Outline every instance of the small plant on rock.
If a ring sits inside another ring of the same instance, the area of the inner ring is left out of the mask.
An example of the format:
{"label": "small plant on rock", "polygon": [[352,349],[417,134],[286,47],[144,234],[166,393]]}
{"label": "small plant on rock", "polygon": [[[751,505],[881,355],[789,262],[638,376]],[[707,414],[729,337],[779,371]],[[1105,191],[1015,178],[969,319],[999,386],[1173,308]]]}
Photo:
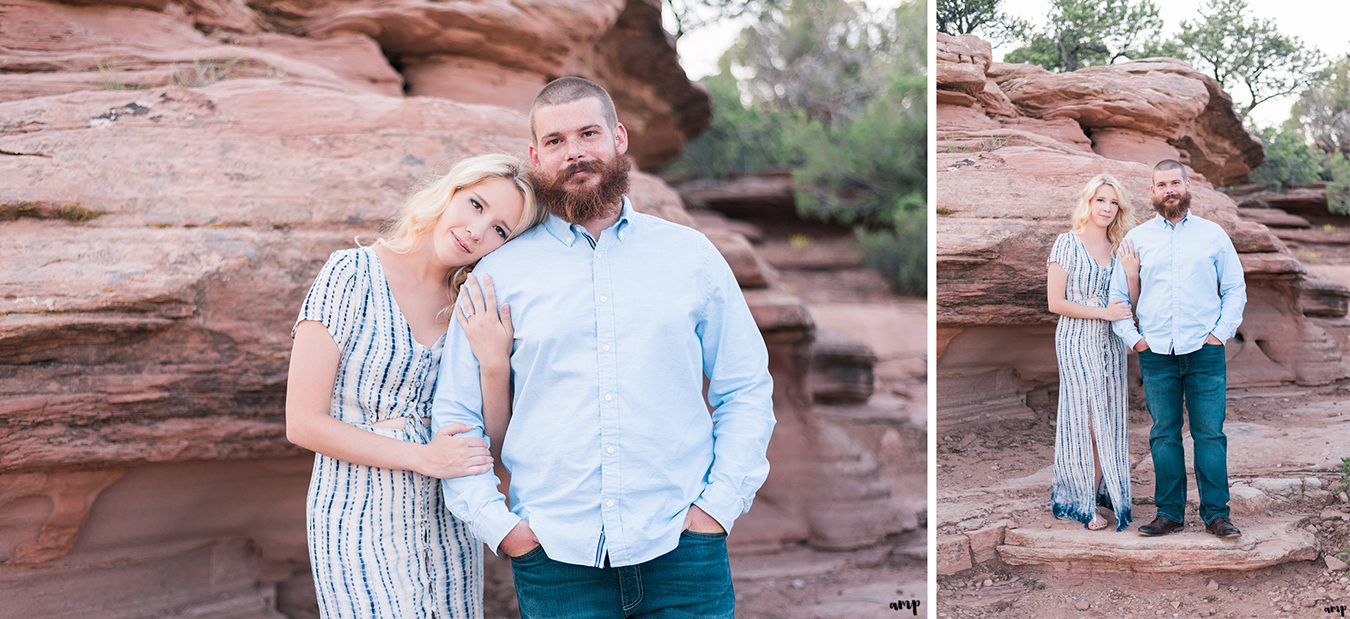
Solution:
{"label": "small plant on rock", "polygon": [[1345,492],[1350,493],[1350,457],[1343,457],[1338,470],[1339,478],[1334,489],[1338,492]]}

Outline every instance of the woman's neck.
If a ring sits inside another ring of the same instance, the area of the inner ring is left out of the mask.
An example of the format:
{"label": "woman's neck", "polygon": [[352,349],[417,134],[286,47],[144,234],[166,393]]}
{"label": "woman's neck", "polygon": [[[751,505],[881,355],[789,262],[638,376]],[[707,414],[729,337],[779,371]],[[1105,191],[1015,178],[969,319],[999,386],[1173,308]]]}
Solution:
{"label": "woman's neck", "polygon": [[1107,228],[1099,226],[1093,223],[1089,223],[1083,226],[1079,232],[1080,236],[1086,240],[1103,241],[1108,239]]}
{"label": "woman's neck", "polygon": [[416,281],[419,285],[424,284],[438,283],[443,285],[450,272],[436,257],[431,243],[419,239],[410,250],[404,253],[395,252],[386,246],[383,255],[389,259],[385,262],[393,262],[400,272]]}

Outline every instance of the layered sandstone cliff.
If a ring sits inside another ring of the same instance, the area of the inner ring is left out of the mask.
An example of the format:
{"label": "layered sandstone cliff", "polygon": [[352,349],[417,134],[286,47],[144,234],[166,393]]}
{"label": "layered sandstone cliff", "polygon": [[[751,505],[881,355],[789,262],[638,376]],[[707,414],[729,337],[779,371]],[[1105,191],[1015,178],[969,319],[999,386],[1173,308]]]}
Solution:
{"label": "layered sandstone cliff", "polygon": [[[313,603],[305,550],[303,501],[310,458],[284,439],[283,410],[290,327],[301,299],[328,253],[374,231],[412,187],[465,155],[498,150],[523,155],[529,139],[524,113],[538,88],[557,75],[580,74],[601,81],[614,95],[640,168],[668,161],[709,121],[708,96],[680,69],[655,0],[438,2],[177,0],[88,1],[0,0],[0,291],[0,591],[9,612],[33,616],[186,616],[304,616]],[[849,483],[819,434],[804,383],[810,365],[811,317],[799,300],[775,285],[746,239],[730,229],[704,228],[732,264],[770,347],[779,425],[769,452],[774,469],[751,513],[739,523],[732,543],[769,549],[802,541],[841,549],[873,542],[891,529],[873,526],[885,515],[847,492],[821,493]],[[690,224],[677,195],[657,178],[638,172],[631,195],[639,209]],[[506,612],[511,601],[499,568],[490,574],[489,607]],[[840,528],[863,514],[869,527]]]}
{"label": "layered sandstone cliff", "polygon": [[1149,59],[1055,75],[1034,66],[993,63],[989,44],[973,36],[937,36],[937,207],[939,424],[950,425],[1025,414],[1047,405],[1058,380],[1053,344],[1054,316],[1045,309],[1045,260],[1055,235],[1068,229],[1068,215],[1083,185],[1096,173],[1111,173],[1124,183],[1138,222],[1152,216],[1147,190],[1152,164],[1163,158],[1177,158],[1192,168],[1193,211],[1222,225],[1232,238],[1244,266],[1249,298],[1242,326],[1229,346],[1229,386],[1283,383],[1321,384],[1350,375],[1340,343],[1309,315],[1326,303],[1307,303],[1307,270],[1267,226],[1241,212],[1232,199],[1214,188],[1240,181],[1264,159],[1261,144],[1243,129],[1229,98],[1214,80],[1173,59]]}

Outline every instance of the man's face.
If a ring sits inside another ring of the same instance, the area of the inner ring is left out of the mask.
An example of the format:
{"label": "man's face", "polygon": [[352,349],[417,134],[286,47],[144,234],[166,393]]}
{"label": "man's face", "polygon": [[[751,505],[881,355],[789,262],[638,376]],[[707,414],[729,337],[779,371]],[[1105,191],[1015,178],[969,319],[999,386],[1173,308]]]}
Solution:
{"label": "man's face", "polygon": [[590,96],[567,103],[536,108],[534,115],[534,130],[536,139],[529,149],[531,163],[543,177],[563,183],[563,187],[570,191],[594,189],[600,181],[600,174],[595,167],[608,165],[627,152],[627,131],[620,122],[611,130],[604,115],[601,101]]}
{"label": "man's face", "polygon": [[536,141],[530,148],[530,158],[534,168],[530,177],[539,198],[552,213],[570,222],[583,224],[613,216],[621,207],[622,197],[629,187],[628,175],[631,163],[627,157],[627,138],[625,128],[620,123],[612,130],[608,127],[600,100],[587,97],[568,103],[536,108],[534,112],[534,126]]}
{"label": "man's face", "polygon": [[1156,212],[1169,219],[1178,219],[1189,209],[1191,198],[1188,179],[1183,177],[1183,170],[1178,168],[1155,171],[1150,189],[1151,199]]}

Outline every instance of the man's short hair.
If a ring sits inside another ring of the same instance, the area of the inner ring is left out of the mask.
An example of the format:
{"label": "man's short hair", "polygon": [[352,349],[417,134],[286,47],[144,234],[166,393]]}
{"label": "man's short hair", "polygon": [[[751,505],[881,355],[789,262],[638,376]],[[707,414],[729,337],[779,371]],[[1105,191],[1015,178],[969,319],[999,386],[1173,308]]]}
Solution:
{"label": "man's short hair", "polygon": [[531,107],[529,121],[532,141],[537,141],[534,118],[535,112],[539,107],[565,104],[588,97],[594,98],[600,101],[603,114],[609,128],[615,130],[617,123],[617,116],[614,104],[608,92],[602,87],[591,81],[576,76],[565,76],[549,82],[537,95]]}
{"label": "man's short hair", "polygon": [[1188,181],[1188,174],[1185,165],[1174,159],[1165,159],[1156,163],[1153,169],[1153,176],[1156,176],[1157,172],[1176,169],[1181,171],[1181,176],[1183,181]]}

